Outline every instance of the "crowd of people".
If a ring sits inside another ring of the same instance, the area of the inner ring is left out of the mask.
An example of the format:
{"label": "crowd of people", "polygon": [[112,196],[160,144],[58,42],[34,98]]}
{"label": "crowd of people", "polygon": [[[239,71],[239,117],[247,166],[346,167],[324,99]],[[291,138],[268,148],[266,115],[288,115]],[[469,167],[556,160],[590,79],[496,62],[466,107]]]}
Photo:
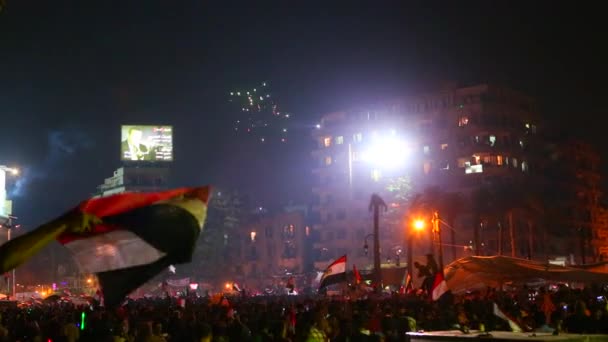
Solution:
{"label": "crowd of people", "polygon": [[460,330],[465,333],[477,330],[487,331],[510,330],[508,323],[494,314],[493,308],[495,303],[526,331],[551,331],[575,333],[608,333],[608,313],[604,290],[597,288],[575,290],[563,286],[553,290],[523,288],[510,292],[487,290],[456,296],[447,295],[436,302],[430,301],[423,292],[414,292],[407,295],[394,294],[353,300],[347,297],[260,296],[256,297],[237,296],[228,298],[190,297],[185,299],[172,297],[130,300],[117,310],[108,310],[96,304],[80,306],[65,302],[24,307],[12,307],[5,305],[0,308],[0,341],[121,341],[198,341],[407,341],[407,332],[413,331]]}

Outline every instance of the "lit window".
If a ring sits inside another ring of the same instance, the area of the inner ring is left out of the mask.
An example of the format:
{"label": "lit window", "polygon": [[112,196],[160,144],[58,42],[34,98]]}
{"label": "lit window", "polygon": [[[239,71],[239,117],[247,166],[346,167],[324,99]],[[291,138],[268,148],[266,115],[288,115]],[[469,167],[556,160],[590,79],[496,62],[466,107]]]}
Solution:
{"label": "lit window", "polygon": [[519,140],[519,144],[521,148],[524,148],[525,145],[523,140]]}
{"label": "lit window", "polygon": [[295,226],[291,224],[283,227],[283,238],[286,239],[291,239],[295,237]]}
{"label": "lit window", "polygon": [[306,226],[305,229],[305,235],[308,236],[310,235],[311,230],[309,226]]}
{"label": "lit window", "polygon": [[514,168],[517,168],[518,166],[518,160],[516,158],[512,158],[512,164]]}
{"label": "lit window", "polygon": [[475,164],[480,164],[480,159],[481,159],[479,155],[473,155],[474,161],[475,159]]}
{"label": "lit window", "polygon": [[362,133],[357,133],[353,135],[353,140],[356,142],[361,142],[362,140]]}
{"label": "lit window", "polygon": [[465,167],[465,164],[470,160],[467,158],[458,158],[457,161],[457,165],[460,169],[461,168]]}
{"label": "lit window", "polygon": [[446,143],[442,144],[441,145],[441,150],[447,150],[448,146],[448,144],[444,144]]}
{"label": "lit window", "polygon": [[250,234],[250,236],[251,242],[255,242],[256,240],[257,232],[253,231]]}
{"label": "lit window", "polygon": [[331,165],[332,161],[332,158],[330,156],[326,156],[324,161],[325,163],[325,165]]}
{"label": "lit window", "polygon": [[528,130],[530,128],[530,124],[528,123],[526,123],[525,126]]}
{"label": "lit window", "polygon": [[496,158],[496,163],[498,166],[502,166],[503,164],[503,157],[501,155],[497,155]]}
{"label": "lit window", "polygon": [[335,138],[335,143],[338,144],[342,144],[344,143],[344,139],[343,136],[339,136]]}
{"label": "lit window", "polygon": [[486,164],[492,164],[492,157],[490,156],[484,156],[483,159],[483,163]]}
{"label": "lit window", "polygon": [[375,169],[371,171],[371,177],[375,182],[379,181],[381,177],[381,173],[380,170],[376,169]]}
{"label": "lit window", "polygon": [[467,125],[469,123],[469,119],[468,116],[461,116],[458,121],[458,125],[459,127],[463,127]]}
{"label": "lit window", "polygon": [[479,164],[480,165],[471,165],[468,161],[465,166],[465,174],[480,173],[484,172],[483,171],[483,165]]}
{"label": "lit window", "polygon": [[331,146],[331,137],[325,137],[323,141],[325,147],[327,147]]}
{"label": "lit window", "polygon": [[430,152],[430,147],[427,145],[423,147],[424,154],[429,154]]}
{"label": "lit window", "polygon": [[527,172],[528,170],[528,163],[524,161],[522,161],[521,164],[521,168],[522,172]]}
{"label": "lit window", "polygon": [[431,163],[429,162],[425,162],[423,165],[423,170],[425,174],[429,174],[431,171]]}
{"label": "lit window", "polygon": [[489,138],[489,142],[490,146],[495,146],[496,142],[496,136],[492,135],[490,135]]}

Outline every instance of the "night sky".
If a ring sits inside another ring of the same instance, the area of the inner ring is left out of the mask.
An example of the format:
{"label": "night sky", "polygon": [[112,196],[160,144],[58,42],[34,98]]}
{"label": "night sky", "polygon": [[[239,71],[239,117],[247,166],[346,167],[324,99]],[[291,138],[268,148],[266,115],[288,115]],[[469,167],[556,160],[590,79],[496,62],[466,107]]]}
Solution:
{"label": "night sky", "polygon": [[[263,2],[255,8],[238,2],[226,7],[209,6],[207,1],[57,1],[6,0],[6,6],[0,14],[0,111],[1,115],[0,164],[18,165],[24,170],[15,199],[15,213],[28,228],[59,214],[94,192],[96,187],[119,166],[120,124],[169,124],[175,127],[175,156],[173,185],[211,184],[240,189],[262,204],[273,205],[289,201],[305,201],[309,193],[310,157],[309,130],[323,113],[398,96],[443,80],[456,80],[466,84],[491,81],[512,86],[538,98],[545,116],[570,128],[569,134],[582,136],[597,145],[606,159],[608,145],[602,135],[608,79],[607,31],[599,8],[556,7],[556,2],[518,2],[506,1],[420,3],[406,6],[397,2],[342,3],[306,2],[307,7],[288,5],[287,1]],[[270,81],[282,106],[294,115],[293,139],[288,144],[253,147],[232,135],[227,93],[236,87],[247,87],[262,81]]]}

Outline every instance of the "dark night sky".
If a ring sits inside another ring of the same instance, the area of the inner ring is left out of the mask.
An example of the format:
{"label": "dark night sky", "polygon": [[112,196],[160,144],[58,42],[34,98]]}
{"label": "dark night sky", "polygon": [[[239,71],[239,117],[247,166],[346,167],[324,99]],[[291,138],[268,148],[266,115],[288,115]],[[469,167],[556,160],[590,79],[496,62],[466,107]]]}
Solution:
{"label": "dark night sky", "polygon": [[395,96],[438,80],[457,80],[466,83],[492,81],[510,85],[537,97],[547,117],[565,122],[573,134],[584,136],[597,145],[605,157],[608,144],[602,138],[605,108],[608,50],[604,48],[607,32],[599,8],[556,7],[555,2],[442,2],[406,5],[395,2],[344,3],[349,5],[325,7],[322,2],[306,2],[307,7],[287,5],[288,1],[263,2],[255,8],[240,4],[222,7],[212,6],[203,1],[60,1],[9,0],[0,17],[0,111],[1,115],[0,162],[19,165],[26,170],[14,209],[28,226],[36,225],[86,198],[119,164],[119,125],[123,123],[172,124],[175,128],[175,186],[209,183],[241,188],[261,201],[302,200],[307,195],[306,178],[309,174],[309,141],[267,148],[264,152],[279,162],[242,171],[245,150],[231,134],[227,119],[226,92],[235,87],[267,80],[277,89],[283,106],[296,115],[296,136],[305,136],[306,130],[325,112]]}

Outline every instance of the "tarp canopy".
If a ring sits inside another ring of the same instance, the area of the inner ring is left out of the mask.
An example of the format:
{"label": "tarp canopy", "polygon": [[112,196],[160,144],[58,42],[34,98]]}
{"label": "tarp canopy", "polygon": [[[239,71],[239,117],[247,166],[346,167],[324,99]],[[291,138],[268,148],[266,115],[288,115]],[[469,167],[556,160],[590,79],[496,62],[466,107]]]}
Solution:
{"label": "tarp canopy", "polygon": [[488,286],[496,288],[504,284],[512,283],[517,284],[523,284],[537,282],[538,280],[569,283],[573,282],[590,284],[591,283],[608,283],[608,274],[583,269],[553,265],[522,259],[501,256],[483,257],[476,256],[459,259],[445,267],[445,279],[452,292],[458,294],[470,289],[480,289]]}

